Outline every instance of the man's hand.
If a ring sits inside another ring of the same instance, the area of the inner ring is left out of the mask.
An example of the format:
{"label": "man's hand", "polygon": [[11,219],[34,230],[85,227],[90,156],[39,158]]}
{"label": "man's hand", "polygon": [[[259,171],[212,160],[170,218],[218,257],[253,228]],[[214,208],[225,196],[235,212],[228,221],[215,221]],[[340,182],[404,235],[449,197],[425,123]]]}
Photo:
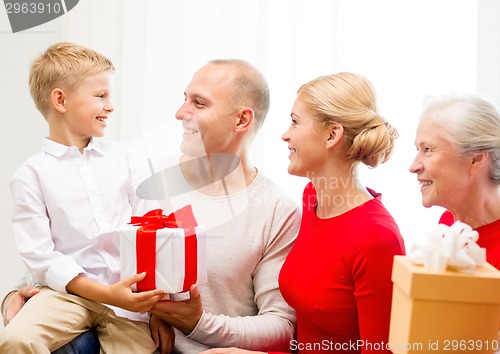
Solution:
{"label": "man's hand", "polygon": [[159,301],[154,304],[150,310],[152,314],[169,323],[187,335],[192,332],[202,315],[203,309],[199,290],[196,285],[192,285],[189,291],[190,297],[188,300],[179,301],[165,300]]}
{"label": "man's hand", "polygon": [[25,286],[14,292],[9,293],[4,300],[2,308],[3,323],[5,327],[12,319],[13,319],[28,300],[33,296],[40,292],[40,289],[33,286]]}
{"label": "man's hand", "polygon": [[161,354],[169,354],[173,351],[175,342],[175,333],[173,327],[169,324],[154,315],[152,315],[150,319],[150,325],[151,335],[158,349],[159,346]]}

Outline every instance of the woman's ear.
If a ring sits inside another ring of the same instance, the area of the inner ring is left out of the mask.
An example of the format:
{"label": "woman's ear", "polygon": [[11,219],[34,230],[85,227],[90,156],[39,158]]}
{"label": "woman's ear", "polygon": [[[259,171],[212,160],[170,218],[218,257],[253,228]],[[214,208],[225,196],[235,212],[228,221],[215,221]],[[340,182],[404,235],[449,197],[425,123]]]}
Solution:
{"label": "woman's ear", "polygon": [[63,90],[59,88],[56,88],[51,91],[50,100],[52,105],[55,110],[61,113],[65,113],[66,111],[66,105],[65,107],[66,102],[65,98],[65,94]]}
{"label": "woman's ear", "polygon": [[327,137],[326,144],[327,149],[330,149],[336,146],[341,140],[343,136],[344,130],[343,126],[339,124],[335,124],[329,128],[329,136]]}
{"label": "woman's ear", "polygon": [[489,152],[487,151],[482,151],[474,154],[471,163],[471,173],[476,173],[480,170],[488,163],[489,159],[488,160]]}
{"label": "woman's ear", "polygon": [[250,129],[254,119],[254,112],[252,108],[248,107],[241,107],[238,113],[238,119],[236,127],[237,131],[245,131]]}

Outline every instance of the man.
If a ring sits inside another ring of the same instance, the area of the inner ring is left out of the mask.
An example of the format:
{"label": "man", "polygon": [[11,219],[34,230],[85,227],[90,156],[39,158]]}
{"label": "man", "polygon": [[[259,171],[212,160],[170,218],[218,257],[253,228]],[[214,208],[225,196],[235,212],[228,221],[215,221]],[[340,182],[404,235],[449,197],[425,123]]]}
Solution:
{"label": "man", "polygon": [[182,353],[195,353],[212,346],[237,346],[248,349],[263,350],[287,350],[294,335],[295,315],[281,297],[277,281],[280,268],[294,241],[300,222],[297,208],[274,183],[264,177],[250,163],[248,155],[252,140],[264,121],[269,107],[269,95],[267,85],[261,74],[248,63],[238,60],[216,60],[210,62],[197,71],[185,91],[185,101],[176,114],[176,118],[182,122],[184,131],[181,149],[180,169],[185,180],[191,187],[196,186],[196,193],[188,192],[183,196],[173,192],[176,196],[168,199],[172,209],[191,203],[198,222],[207,226],[208,284],[190,289],[190,299],[182,302],[166,301],[158,302],[151,311],[153,318],[161,318],[176,328],[176,350]]}
{"label": "man", "polygon": [[[181,149],[183,156],[171,167],[145,181],[138,191],[139,197],[159,199],[167,213],[189,203],[199,223],[207,226],[207,255],[208,283],[200,287],[192,286],[187,301],[159,301],[152,309],[151,327],[153,337],[159,336],[157,326],[163,321],[175,327],[175,352],[191,354],[213,347],[230,346],[263,351],[288,351],[295,332],[295,313],[281,297],[277,282],[279,271],[295,239],[300,223],[299,209],[275,184],[266,178],[250,163],[248,155],[251,142],[262,125],[269,108],[269,94],[267,84],[261,74],[252,65],[240,60],[214,60],[206,64],[195,73],[185,92],[185,101],[176,114],[176,118],[182,122],[184,131]],[[168,342],[168,336],[160,335],[162,342]],[[178,178],[173,177],[176,168]]]}

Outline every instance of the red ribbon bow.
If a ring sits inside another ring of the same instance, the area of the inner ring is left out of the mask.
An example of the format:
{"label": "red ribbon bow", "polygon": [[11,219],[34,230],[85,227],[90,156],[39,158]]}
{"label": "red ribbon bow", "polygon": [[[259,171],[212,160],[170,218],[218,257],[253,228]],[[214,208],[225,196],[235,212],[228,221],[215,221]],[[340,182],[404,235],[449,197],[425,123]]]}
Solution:
{"label": "red ribbon bow", "polygon": [[143,291],[151,290],[156,288],[156,278],[155,274],[156,266],[156,231],[165,228],[183,228],[185,233],[185,274],[182,292],[189,290],[190,286],[196,283],[197,279],[197,241],[195,229],[198,225],[194,216],[191,205],[188,205],[178,210],[173,212],[167,216],[163,215],[163,209],[152,210],[141,216],[132,216],[130,224],[141,227],[136,232],[136,247],[137,273],[146,272],[146,277],[137,283],[137,291]]}

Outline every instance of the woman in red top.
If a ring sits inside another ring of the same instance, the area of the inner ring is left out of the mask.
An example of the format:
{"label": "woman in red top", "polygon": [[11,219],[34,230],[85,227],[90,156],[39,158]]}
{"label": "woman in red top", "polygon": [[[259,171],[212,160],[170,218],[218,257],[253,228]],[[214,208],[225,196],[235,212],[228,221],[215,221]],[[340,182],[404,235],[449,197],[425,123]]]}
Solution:
{"label": "woman in red top", "polygon": [[[356,171],[359,161],[373,168],[386,161],[392,153],[397,132],[377,111],[374,91],[369,81],[360,75],[344,72],[315,79],[301,87],[291,113],[292,124],[282,137],[290,151],[288,172],[294,175],[308,177],[311,181],[304,190],[302,223],[297,239],[280,272],[279,285],[284,298],[297,312],[297,339],[290,343],[290,351],[303,353],[330,352],[363,353],[390,353],[388,342],[392,289],[391,275],[394,256],[405,254],[403,241],[395,221],[382,204],[379,194],[363,186]],[[249,353],[239,349],[211,349],[204,353]]]}
{"label": "woman in red top", "polygon": [[479,233],[478,245],[485,248],[487,261],[500,270],[500,114],[494,106],[479,96],[455,94],[429,99],[422,113],[416,135],[415,143],[418,153],[410,168],[411,172],[416,174],[421,185],[422,203],[425,207],[437,205],[447,209],[439,221],[450,226],[456,219],[468,224]]}

